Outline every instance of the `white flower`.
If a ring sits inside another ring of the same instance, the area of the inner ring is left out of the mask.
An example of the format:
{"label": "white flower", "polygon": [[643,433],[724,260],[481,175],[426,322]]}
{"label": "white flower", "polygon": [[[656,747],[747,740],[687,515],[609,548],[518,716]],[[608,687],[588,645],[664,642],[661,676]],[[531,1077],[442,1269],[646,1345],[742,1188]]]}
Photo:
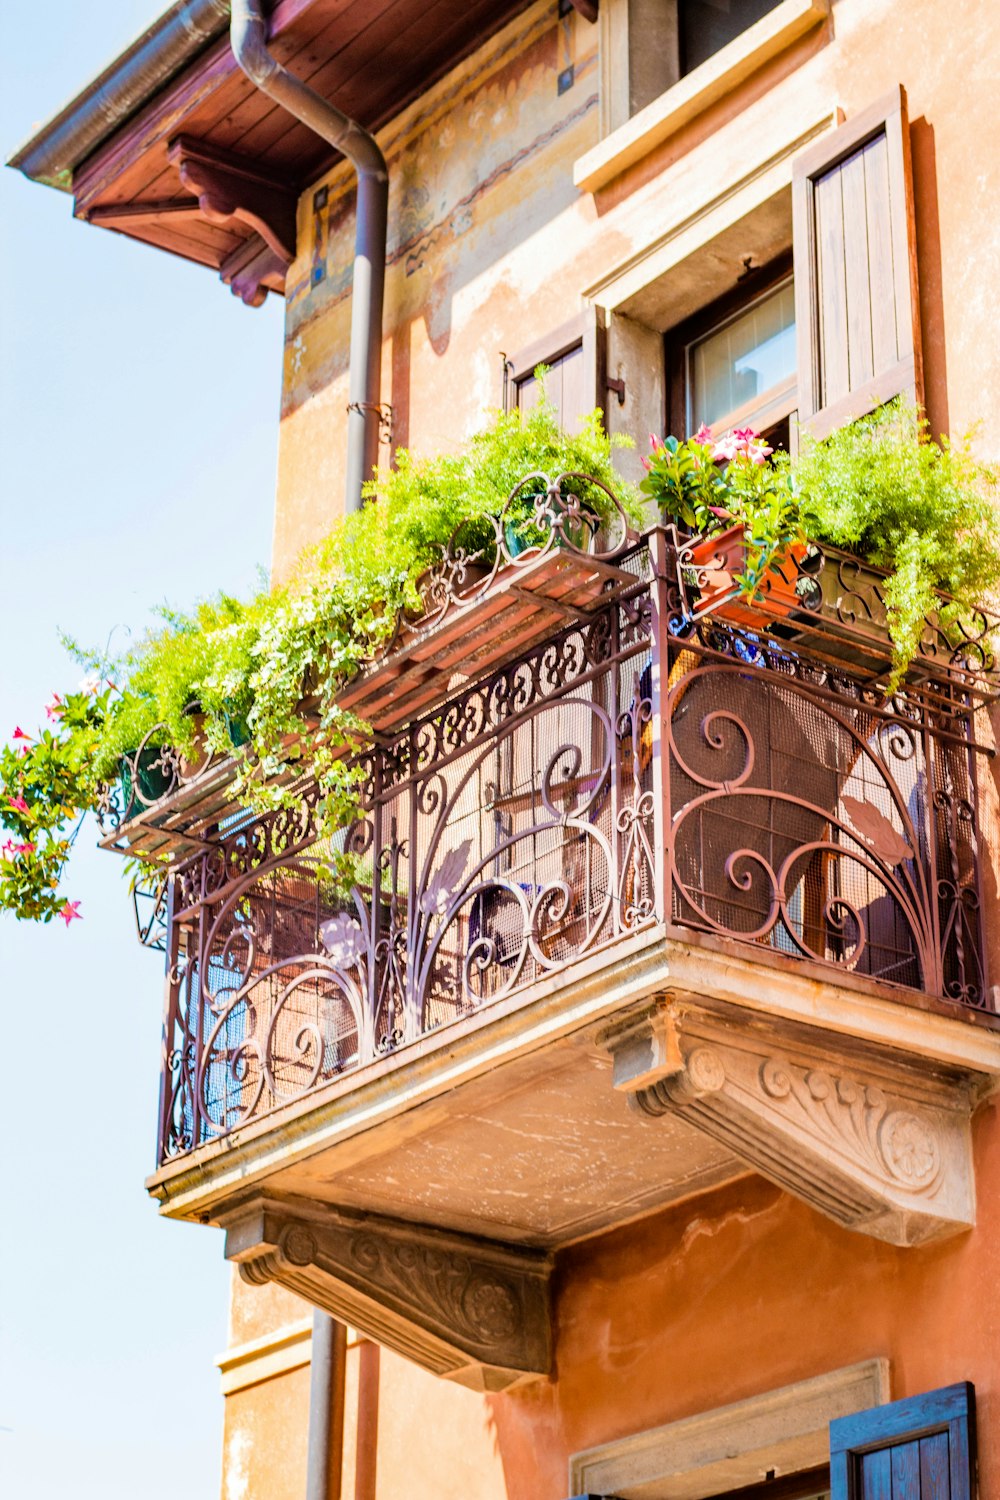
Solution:
{"label": "white flower", "polygon": [[100,673],[96,672],[90,672],[83,677],[78,685],[77,691],[83,693],[96,695],[100,688],[102,679]]}
{"label": "white flower", "polygon": [[343,912],[320,925],[319,932],[320,940],[332,963],[338,968],[345,969],[354,966],[364,954],[364,942],[359,922]]}

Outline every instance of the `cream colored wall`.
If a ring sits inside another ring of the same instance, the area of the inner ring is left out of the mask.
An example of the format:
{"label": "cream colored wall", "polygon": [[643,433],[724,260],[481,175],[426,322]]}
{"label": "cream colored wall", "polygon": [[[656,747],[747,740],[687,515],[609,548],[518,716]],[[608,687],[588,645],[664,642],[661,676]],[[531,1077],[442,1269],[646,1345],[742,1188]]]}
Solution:
{"label": "cream colored wall", "polygon": [[[491,1409],[483,1397],[431,1375],[397,1354],[380,1349],[349,1331],[343,1397],[345,1421],[340,1494],[349,1500],[427,1500],[505,1500],[506,1486]],[[310,1376],[308,1336],[301,1338],[303,1320],[311,1320],[312,1307],[275,1285],[249,1286],[234,1273],[231,1288],[229,1350],[220,1358],[225,1393],[222,1500],[305,1500]],[[234,1350],[241,1363],[232,1369]],[[289,1334],[297,1339],[289,1349]]]}

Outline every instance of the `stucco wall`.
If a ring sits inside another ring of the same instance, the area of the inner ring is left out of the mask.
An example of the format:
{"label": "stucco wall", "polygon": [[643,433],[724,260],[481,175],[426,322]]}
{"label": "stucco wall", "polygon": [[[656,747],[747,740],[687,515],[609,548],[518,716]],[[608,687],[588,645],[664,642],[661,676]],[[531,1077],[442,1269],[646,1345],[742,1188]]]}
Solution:
{"label": "stucco wall", "polygon": [[[541,0],[381,132],[391,178],[382,397],[394,407],[395,443],[428,451],[457,446],[501,398],[501,355],[531,342],[580,310],[584,291],[711,200],[714,182],[750,167],[838,106],[851,117],[900,81],[906,85],[910,111],[928,408],[934,430],[960,430],[981,417],[988,424],[1000,398],[1000,346],[983,332],[989,328],[1000,266],[1000,244],[987,209],[1000,188],[1000,153],[996,152],[991,79],[1000,42],[1000,11],[968,1],[948,8],[933,0],[835,0],[830,19],[596,195],[581,193],[572,184],[572,164],[597,141],[597,30],[574,13],[560,20],[554,0]],[[341,508],[354,199],[351,173],[342,165],[309,189],[300,199],[300,253],[288,277],[286,343],[274,560],[279,575]],[[624,371],[636,399],[611,417],[646,438],[648,353]],[[572,61],[574,84],[560,95],[556,79]]]}
{"label": "stucco wall", "polygon": [[[838,105],[850,117],[902,80],[910,109],[927,406],[933,429],[957,431],[982,418],[981,451],[992,453],[1000,399],[1000,342],[994,334],[1000,249],[992,206],[1000,196],[995,104],[1000,8],[966,0],[835,0],[830,21],[594,198],[572,186],[572,162],[598,140],[596,31],[574,14],[559,20],[554,0],[542,0],[402,115],[381,136],[392,174],[382,396],[395,408],[395,441],[427,452],[458,445],[500,399],[500,356],[532,341],[580,309],[583,292],[711,198],[715,175],[733,174]],[[560,1264],[556,1309],[558,1378],[488,1399],[445,1385],[388,1354],[380,1367],[377,1495],[557,1500],[566,1493],[567,1457],[581,1448],[869,1357],[889,1356],[897,1397],[968,1378],[979,1393],[983,1496],[1000,1492],[1000,1127],[993,1104],[982,1108],[976,1126],[977,1229],[937,1247],[902,1251],[842,1230],[756,1177],[569,1251]],[[302,196],[299,258],[290,273],[274,560],[279,575],[342,507],[353,192],[343,167]],[[229,1398],[227,1466],[243,1441],[257,1442],[281,1476],[245,1494],[302,1494],[307,1369]],[[649,336],[619,341],[630,398],[614,418],[642,438],[659,398]],[[234,1316],[234,1340],[280,1322],[288,1308],[245,1300]],[[345,1493],[352,1494],[358,1379],[349,1366]],[[560,96],[556,77],[573,62],[574,84]]]}

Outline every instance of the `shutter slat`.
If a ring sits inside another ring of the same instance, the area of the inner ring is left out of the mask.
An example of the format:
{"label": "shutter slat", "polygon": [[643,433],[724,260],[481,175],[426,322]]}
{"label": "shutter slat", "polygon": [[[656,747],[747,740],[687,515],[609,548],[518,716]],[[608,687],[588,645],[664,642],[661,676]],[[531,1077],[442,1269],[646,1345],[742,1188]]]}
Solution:
{"label": "shutter slat", "polygon": [[892,1486],[892,1500],[921,1500],[920,1441],[913,1441],[882,1452],[891,1452]]}
{"label": "shutter slat", "polygon": [[[888,167],[885,138],[878,138],[864,148],[866,223],[872,265],[884,265],[892,261]],[[871,308],[873,371],[890,368],[899,358],[894,285],[887,286],[880,282],[872,289]]]}
{"label": "shutter slat", "polygon": [[849,379],[844,394],[870,380],[874,375],[872,330],[873,316],[873,300],[877,291],[871,282],[865,176],[865,155],[870,148],[866,148],[847,159],[840,169],[843,200],[845,277]]}
{"label": "shutter slat", "polygon": [[892,1471],[892,1456],[890,1450],[883,1450],[867,1456],[861,1462],[861,1482],[860,1500],[893,1500]]}
{"label": "shutter slat", "polygon": [[920,1441],[920,1472],[921,1494],[927,1496],[948,1493],[950,1482],[950,1460],[948,1433],[937,1433]]}
{"label": "shutter slat", "polygon": [[846,296],[844,216],[841,172],[837,169],[820,178],[815,185],[816,242],[819,298],[818,316],[821,354],[820,363],[820,402],[826,407],[849,393],[848,332]]}

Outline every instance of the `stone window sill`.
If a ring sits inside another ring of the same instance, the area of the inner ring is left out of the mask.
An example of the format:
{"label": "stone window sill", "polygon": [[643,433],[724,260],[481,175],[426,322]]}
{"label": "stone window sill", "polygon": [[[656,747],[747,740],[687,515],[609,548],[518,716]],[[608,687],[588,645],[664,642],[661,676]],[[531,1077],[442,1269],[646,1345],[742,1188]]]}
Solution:
{"label": "stone window sill", "polygon": [[574,184],[583,192],[597,192],[764,65],[829,16],[829,0],[784,0],[774,9],[577,160],[574,166]]}

